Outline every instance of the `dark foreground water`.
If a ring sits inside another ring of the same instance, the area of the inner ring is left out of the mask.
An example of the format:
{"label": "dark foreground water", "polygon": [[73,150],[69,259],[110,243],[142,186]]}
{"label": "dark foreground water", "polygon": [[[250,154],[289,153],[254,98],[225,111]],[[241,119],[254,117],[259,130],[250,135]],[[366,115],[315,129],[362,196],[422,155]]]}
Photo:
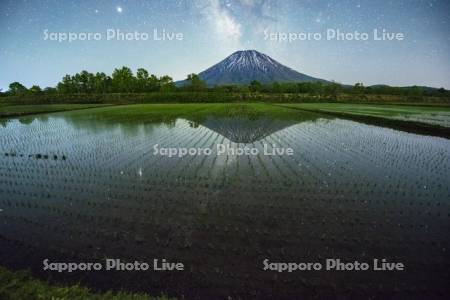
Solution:
{"label": "dark foreground water", "polygon": [[[181,119],[166,123],[145,124],[141,122],[118,123],[72,118],[70,113],[45,116],[37,119],[11,120],[0,128],[0,264],[13,269],[30,268],[36,276],[60,282],[78,282],[100,290],[121,289],[197,299],[236,298],[349,298],[447,298],[450,294],[450,257],[449,253],[450,219],[450,140],[419,135],[338,119],[326,119],[319,115],[299,121],[276,118],[206,118],[199,122]],[[153,258],[184,263],[185,271],[77,271],[72,273],[43,270],[43,262],[104,262],[105,258],[153,263]],[[325,266],[326,258],[335,258],[345,262],[366,262],[371,265],[368,271],[305,271],[283,272],[264,270],[264,262],[319,262]],[[159,147],[208,148],[213,150],[211,155],[169,157],[153,153],[156,143]],[[228,146],[232,150],[245,147],[259,149],[259,155],[216,155],[217,144]],[[404,263],[405,271],[373,271],[373,259]],[[264,146],[273,151],[274,146],[293,148],[294,155],[263,156]]]}

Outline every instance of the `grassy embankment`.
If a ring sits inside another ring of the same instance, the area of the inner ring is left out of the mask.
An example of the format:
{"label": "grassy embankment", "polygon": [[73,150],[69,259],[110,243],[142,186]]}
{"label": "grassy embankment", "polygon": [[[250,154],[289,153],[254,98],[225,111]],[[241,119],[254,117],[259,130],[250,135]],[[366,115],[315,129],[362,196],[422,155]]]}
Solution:
{"label": "grassy embankment", "polygon": [[57,112],[74,110],[85,109],[104,106],[109,106],[106,104],[48,104],[22,105],[18,105],[2,104],[0,107],[0,117],[15,117],[35,114]]}
{"label": "grassy embankment", "polygon": [[446,137],[450,137],[450,106],[409,105],[357,104],[323,103],[302,103],[300,104],[282,104],[282,106],[305,111],[326,114],[368,123],[381,126],[387,126],[391,127],[419,133],[430,134]]}
{"label": "grassy embankment", "polygon": [[382,105],[360,104],[349,104],[327,103],[303,103],[301,104],[283,104],[283,106],[294,108],[296,108],[323,113],[334,113],[385,118],[396,120],[420,122],[448,127],[450,127],[450,106],[438,106],[398,105]]}
{"label": "grassy embankment", "polygon": [[31,300],[38,299],[45,300],[49,299],[66,300],[136,300],[166,300],[170,299],[164,296],[156,297],[151,297],[145,294],[134,294],[122,292],[115,293],[109,292],[102,294],[97,294],[92,292],[88,289],[78,285],[66,286],[53,285],[47,282],[36,279],[26,272],[12,272],[0,266],[0,299],[5,300]]}

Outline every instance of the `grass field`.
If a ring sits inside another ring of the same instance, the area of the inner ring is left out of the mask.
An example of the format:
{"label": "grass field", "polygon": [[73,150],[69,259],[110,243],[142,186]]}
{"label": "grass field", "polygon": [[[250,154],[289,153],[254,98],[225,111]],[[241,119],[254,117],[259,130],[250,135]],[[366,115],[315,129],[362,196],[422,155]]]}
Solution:
{"label": "grass field", "polygon": [[22,300],[45,299],[74,300],[113,300],[117,299],[130,300],[168,300],[169,298],[163,296],[159,297],[153,297],[143,294],[133,294],[120,292],[116,293],[109,292],[102,294],[97,294],[92,292],[88,289],[77,285],[69,286],[61,286],[51,285],[50,283],[33,278],[28,272],[12,272],[3,267],[0,267],[0,299],[5,300]]}
{"label": "grass field", "polygon": [[[69,116],[71,120],[78,121],[94,121],[98,120],[107,123],[130,123],[139,122],[143,123],[166,122],[168,123],[174,121],[178,118],[183,118],[192,121],[198,122],[208,117],[243,117],[249,119],[253,119],[263,117],[277,118],[278,119],[303,120],[311,114],[300,113],[296,110],[288,108],[260,103],[211,103],[207,104],[140,104],[100,107],[87,110],[72,111]],[[60,114],[66,115],[62,111]]]}
{"label": "grass field", "polygon": [[0,117],[14,117],[34,114],[56,112],[82,109],[84,109],[102,106],[109,106],[104,104],[47,104],[43,105],[0,105]]}
{"label": "grass field", "polygon": [[300,104],[283,104],[283,106],[319,112],[336,113],[344,115],[349,115],[366,116],[380,118],[385,118],[393,120],[417,122],[433,125],[437,125],[445,127],[450,127],[450,106],[429,106],[407,105],[382,105],[360,104],[349,104],[327,103],[302,103]]}

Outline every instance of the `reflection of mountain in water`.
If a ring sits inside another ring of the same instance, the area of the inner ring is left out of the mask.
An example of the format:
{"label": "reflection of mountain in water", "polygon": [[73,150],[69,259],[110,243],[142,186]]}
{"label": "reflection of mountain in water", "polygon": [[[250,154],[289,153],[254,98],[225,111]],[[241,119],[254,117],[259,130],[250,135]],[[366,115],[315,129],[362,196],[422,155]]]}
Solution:
{"label": "reflection of mountain in water", "polygon": [[[76,112],[67,112],[41,116],[37,118],[33,116],[20,119],[20,123],[24,125],[31,125],[35,119],[42,123],[54,123],[51,127],[55,130],[60,126],[64,127],[59,130],[67,131],[68,129],[85,130],[82,134],[107,134],[112,132],[117,133],[122,132],[129,137],[143,134],[150,136],[154,130],[161,128],[172,128],[181,126],[196,127],[200,125],[219,134],[234,143],[253,143],[284,129],[306,121],[313,122],[319,118],[326,118],[326,116],[313,113],[271,106],[267,106],[262,109],[256,103],[254,106],[250,105],[231,104],[227,107],[212,108],[195,112],[188,112],[180,115],[167,113],[139,114],[125,117],[113,115],[112,117],[106,114],[98,114],[94,111],[90,114],[85,111],[81,113]],[[189,123],[177,124],[177,120],[187,121]],[[5,123],[5,127],[9,124]]]}
{"label": "reflection of mountain in water", "polygon": [[[302,295],[306,298],[331,298],[349,294],[348,277],[327,275],[320,272],[310,279],[295,275],[278,281],[274,290],[274,272],[264,272],[254,266],[267,257],[280,258],[284,261],[314,261],[331,253],[345,261],[355,260],[351,253],[365,253],[363,257],[381,257],[387,253],[408,263],[408,272],[401,273],[402,286],[390,276],[381,276],[372,271],[359,276],[357,296],[377,291],[380,295],[397,294],[401,299],[411,294],[411,286],[420,286],[423,295],[449,294],[448,253],[442,250],[448,243],[448,189],[445,178],[450,178],[450,143],[447,139],[427,138],[341,120],[324,121],[320,115],[267,107],[270,111],[264,115],[243,109],[233,110],[231,117],[202,115],[198,118],[172,119],[160,126],[160,121],[145,122],[152,116],[147,114],[110,118],[106,114],[101,118],[87,112],[61,114],[26,125],[14,120],[0,130],[0,250],[0,264],[15,269],[29,268],[43,279],[87,285],[98,290],[122,289],[155,294],[161,291],[180,298],[209,299],[213,293],[219,298],[265,298],[291,299],[293,295]],[[153,154],[153,145],[212,148],[219,143],[222,135],[234,141],[249,142],[264,138],[270,143],[276,131],[278,144],[295,149],[294,156],[239,155],[194,155],[172,158]],[[58,278],[41,267],[45,257],[52,261],[103,262],[105,257],[131,261],[151,262],[155,258],[184,263],[186,270],[181,272],[90,272],[58,273]],[[57,160],[4,155],[13,152],[57,155]],[[59,160],[59,155],[67,155],[67,160]],[[387,156],[384,149],[394,149]]]}
{"label": "reflection of mountain in water", "polygon": [[259,118],[254,120],[243,118],[212,118],[210,117],[201,122],[201,125],[221,135],[235,143],[252,143],[262,139],[276,132],[298,123],[298,121],[266,118]]}

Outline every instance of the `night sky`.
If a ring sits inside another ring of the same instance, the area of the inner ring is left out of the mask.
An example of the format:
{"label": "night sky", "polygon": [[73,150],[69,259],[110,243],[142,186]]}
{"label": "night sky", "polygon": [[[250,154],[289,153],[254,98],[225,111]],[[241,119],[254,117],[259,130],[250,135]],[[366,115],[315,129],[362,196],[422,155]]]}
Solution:
{"label": "night sky", "polygon": [[[86,0],[64,1],[0,0],[0,88],[6,89],[10,82],[19,81],[26,85],[54,86],[66,74],[73,74],[82,70],[93,72],[101,71],[110,74],[115,67],[128,66],[135,70],[141,66],[158,75],[168,74],[176,80],[183,79],[189,73],[198,73],[223,59],[234,51],[244,49],[255,49],[298,71],[316,77],[348,84],[362,82],[366,85],[377,84],[404,85],[421,85],[450,88],[450,1],[420,1],[416,0],[378,1],[259,0],[221,1],[217,0],[139,1],[98,1]],[[101,40],[62,42],[45,39],[45,29],[49,33],[101,33]],[[339,41],[326,39],[327,28],[344,32],[368,32],[370,37],[367,41]],[[148,40],[133,41],[107,40],[106,33],[107,29],[149,34]],[[278,33],[322,33],[322,40],[286,41],[272,39]],[[373,41],[373,29],[405,34],[404,41]],[[161,41],[153,39],[154,29],[183,34],[182,40]]]}

